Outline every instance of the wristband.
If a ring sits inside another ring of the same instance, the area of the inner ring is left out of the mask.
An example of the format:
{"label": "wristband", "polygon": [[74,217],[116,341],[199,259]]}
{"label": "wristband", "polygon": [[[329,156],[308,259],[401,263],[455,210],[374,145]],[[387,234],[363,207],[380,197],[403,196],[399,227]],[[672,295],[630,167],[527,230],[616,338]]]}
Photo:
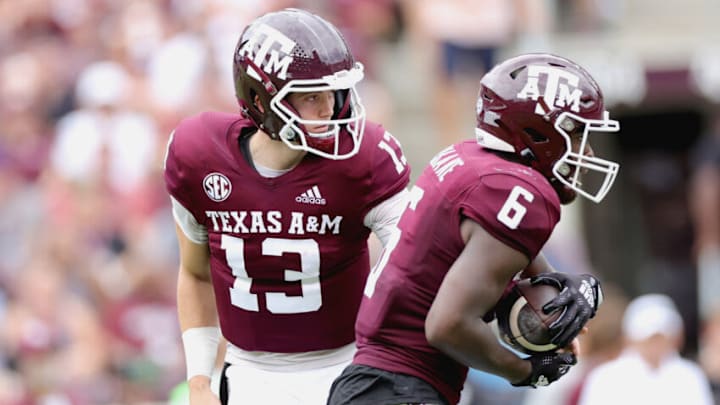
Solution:
{"label": "wristband", "polygon": [[214,370],[217,356],[218,345],[220,336],[220,331],[218,327],[213,326],[211,327],[201,327],[189,328],[182,333],[182,338],[185,356],[187,375],[187,381],[197,375],[202,375],[210,378]]}

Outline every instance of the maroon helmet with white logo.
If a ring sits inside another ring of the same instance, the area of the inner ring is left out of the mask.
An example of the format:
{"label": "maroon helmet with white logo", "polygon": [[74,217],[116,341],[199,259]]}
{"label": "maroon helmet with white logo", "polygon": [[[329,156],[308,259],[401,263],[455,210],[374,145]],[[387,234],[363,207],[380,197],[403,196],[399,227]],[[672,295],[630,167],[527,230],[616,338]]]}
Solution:
{"label": "maroon helmet with white logo", "polygon": [[[588,136],[590,132],[618,132],[620,123],[610,119],[604,105],[602,92],[596,82],[586,70],[570,60],[550,54],[525,54],[507,60],[497,65],[482,78],[476,107],[477,115],[476,135],[478,143],[486,148],[514,154],[523,162],[538,170],[551,181],[564,204],[572,201],[577,193],[595,202],[601,201],[612,186],[619,167],[617,163],[594,156],[589,150]],[[577,147],[573,150],[573,137]]]}
{"label": "maroon helmet with white logo", "polygon": [[[267,14],[257,19],[243,31],[236,47],[234,58],[234,76],[236,95],[243,115],[250,119],[261,129],[274,139],[280,139],[292,149],[303,150],[331,159],[344,159],[353,156],[359,150],[365,123],[365,111],[355,87],[363,77],[363,67],[354,58],[344,38],[334,26],[319,16],[299,9],[287,9]],[[302,118],[287,100],[288,94],[295,92],[317,92],[329,90],[335,91],[335,104],[333,116],[326,120],[308,120]],[[309,133],[305,126],[325,126],[329,129],[322,133]],[[349,144],[342,137],[348,137]]]}

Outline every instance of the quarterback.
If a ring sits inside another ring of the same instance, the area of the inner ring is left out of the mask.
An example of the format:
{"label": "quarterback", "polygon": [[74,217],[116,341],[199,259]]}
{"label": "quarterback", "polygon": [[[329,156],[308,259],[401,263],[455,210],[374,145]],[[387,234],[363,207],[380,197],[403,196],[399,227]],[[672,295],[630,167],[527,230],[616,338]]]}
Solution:
{"label": "quarterback", "polygon": [[[168,146],[164,176],[172,202],[180,250],[177,302],[185,352],[191,404],[324,404],[332,380],[349,363],[354,352],[354,324],[369,266],[368,237],[372,231],[385,244],[403,209],[410,170],[398,141],[379,124],[366,121],[364,108],[355,87],[363,77],[362,65],[355,61],[345,41],[335,27],[317,15],[293,8],[266,14],[248,25],[240,36],[234,56],[234,78],[240,114],[207,112],[183,120],[175,129]],[[209,387],[220,335],[228,342],[219,398]]]}

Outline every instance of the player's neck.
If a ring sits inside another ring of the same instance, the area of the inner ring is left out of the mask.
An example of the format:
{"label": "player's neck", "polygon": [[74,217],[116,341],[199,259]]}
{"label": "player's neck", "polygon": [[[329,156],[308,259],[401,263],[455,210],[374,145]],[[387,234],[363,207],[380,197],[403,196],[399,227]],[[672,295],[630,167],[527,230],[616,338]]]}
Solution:
{"label": "player's neck", "polygon": [[249,143],[249,149],[250,155],[254,163],[275,170],[286,170],[291,169],[298,165],[305,155],[306,151],[301,151],[290,149],[281,141],[277,140],[273,140],[266,134],[260,130],[251,136]]}

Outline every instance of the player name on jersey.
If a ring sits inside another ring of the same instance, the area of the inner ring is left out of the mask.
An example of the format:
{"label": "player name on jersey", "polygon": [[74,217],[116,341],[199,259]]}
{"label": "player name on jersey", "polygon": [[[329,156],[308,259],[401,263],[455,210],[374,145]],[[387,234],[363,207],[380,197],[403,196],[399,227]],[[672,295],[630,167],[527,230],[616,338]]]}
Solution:
{"label": "player name on jersey", "polygon": [[455,146],[449,146],[430,160],[430,165],[441,183],[447,174],[453,171],[455,167],[464,165],[464,162],[458,154],[454,147]]}
{"label": "player name on jersey", "polygon": [[212,221],[212,231],[239,234],[261,234],[265,233],[274,234],[286,233],[296,235],[303,235],[307,233],[326,234],[340,234],[343,216],[331,216],[327,214],[315,215],[306,215],[302,212],[291,211],[289,216],[283,216],[283,212],[275,210],[263,211],[258,210],[250,211],[205,211],[206,216]]}

